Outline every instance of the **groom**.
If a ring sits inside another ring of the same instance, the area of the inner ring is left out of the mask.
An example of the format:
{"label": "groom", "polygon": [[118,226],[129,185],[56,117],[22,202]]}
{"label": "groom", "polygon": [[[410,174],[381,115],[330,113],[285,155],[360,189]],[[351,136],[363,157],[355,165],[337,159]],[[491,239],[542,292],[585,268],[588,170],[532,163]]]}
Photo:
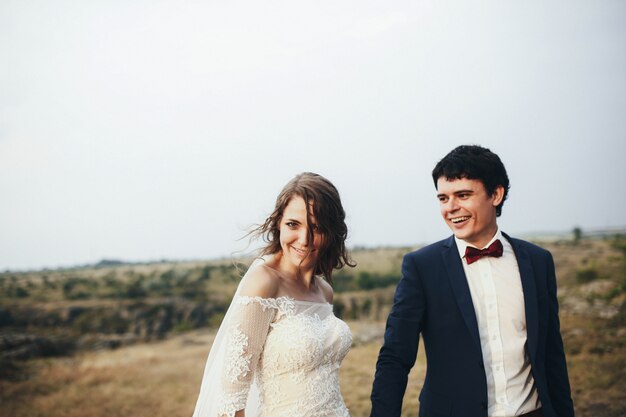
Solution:
{"label": "groom", "polygon": [[508,176],[500,158],[488,149],[478,146],[458,146],[437,164],[432,173],[443,219],[455,235],[404,256],[402,267],[403,277],[397,286],[393,307],[387,321],[384,343],[379,355],[372,394],[372,417],[400,416],[409,371],[415,363],[420,333],[423,337],[427,358],[427,371],[420,397],[420,417],[439,416],[486,417],[573,417],[574,413],[559,324],[554,263],[549,252],[530,243],[513,238],[500,231],[497,222],[509,189]]}

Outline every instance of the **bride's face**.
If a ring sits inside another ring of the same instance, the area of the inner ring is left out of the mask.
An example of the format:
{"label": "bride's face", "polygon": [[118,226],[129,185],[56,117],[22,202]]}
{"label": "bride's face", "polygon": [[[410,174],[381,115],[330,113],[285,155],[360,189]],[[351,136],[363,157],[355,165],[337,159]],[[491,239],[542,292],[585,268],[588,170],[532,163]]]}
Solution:
{"label": "bride's face", "polygon": [[[290,200],[284,210],[280,223],[280,240],[282,255],[285,262],[289,268],[295,269],[299,267],[306,270],[314,267],[319,253],[318,251],[321,246],[323,238],[317,227],[314,215],[307,215],[307,211],[306,204],[303,198],[299,196],[294,196]],[[309,225],[311,225],[313,232],[313,239],[309,239]],[[309,211],[312,212],[312,207],[309,205]]]}

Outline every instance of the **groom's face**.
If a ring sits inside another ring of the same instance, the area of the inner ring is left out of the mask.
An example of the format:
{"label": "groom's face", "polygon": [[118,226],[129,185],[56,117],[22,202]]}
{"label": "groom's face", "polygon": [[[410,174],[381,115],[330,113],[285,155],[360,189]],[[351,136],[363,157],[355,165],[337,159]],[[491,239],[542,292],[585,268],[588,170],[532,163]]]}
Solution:
{"label": "groom's face", "polygon": [[494,235],[497,229],[496,214],[496,207],[502,201],[504,188],[498,187],[491,197],[487,192],[482,182],[478,180],[464,178],[449,180],[444,177],[440,177],[437,182],[437,196],[439,200],[442,217],[457,238],[461,239],[474,246],[481,248],[485,246]]}

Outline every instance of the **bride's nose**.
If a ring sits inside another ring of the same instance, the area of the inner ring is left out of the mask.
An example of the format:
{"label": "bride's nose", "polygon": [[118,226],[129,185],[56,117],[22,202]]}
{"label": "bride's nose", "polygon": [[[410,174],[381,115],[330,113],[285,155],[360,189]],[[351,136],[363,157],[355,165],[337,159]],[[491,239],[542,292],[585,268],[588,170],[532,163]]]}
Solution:
{"label": "bride's nose", "polygon": [[303,247],[309,246],[308,245],[309,236],[308,234],[308,230],[306,227],[302,227],[299,232],[298,237],[298,244]]}

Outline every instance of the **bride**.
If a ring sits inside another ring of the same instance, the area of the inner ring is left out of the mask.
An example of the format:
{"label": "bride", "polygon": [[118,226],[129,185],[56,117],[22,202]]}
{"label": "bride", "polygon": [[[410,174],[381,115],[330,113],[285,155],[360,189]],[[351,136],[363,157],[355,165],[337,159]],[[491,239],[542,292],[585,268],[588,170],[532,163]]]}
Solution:
{"label": "bride", "polygon": [[261,257],[254,261],[242,279],[227,313],[217,334],[208,358],[194,417],[350,417],[340,392],[338,369],[351,345],[352,338],[348,325],[334,316],[332,309],[333,291],[331,286],[333,269],[354,265],[349,259],[345,246],[347,231],[344,212],[337,189],[324,177],[311,173],[302,173],[291,180],[278,196],[273,213],[252,233],[262,237],[267,244],[261,251]]}

